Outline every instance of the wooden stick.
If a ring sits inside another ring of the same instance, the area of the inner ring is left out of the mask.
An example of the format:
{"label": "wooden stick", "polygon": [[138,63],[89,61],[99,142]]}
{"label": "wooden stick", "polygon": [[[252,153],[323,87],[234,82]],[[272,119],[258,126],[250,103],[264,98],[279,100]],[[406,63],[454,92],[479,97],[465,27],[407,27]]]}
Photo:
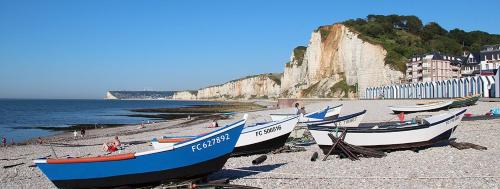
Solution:
{"label": "wooden stick", "polygon": [[[334,139],[330,137],[332,141],[334,144],[326,155],[323,159],[322,161],[326,161],[326,160],[330,154],[331,154],[337,145],[340,141],[343,135],[344,136],[346,134],[346,130],[345,129],[342,133],[340,138],[335,140]],[[328,135],[330,136],[331,135],[333,136],[330,132]]]}

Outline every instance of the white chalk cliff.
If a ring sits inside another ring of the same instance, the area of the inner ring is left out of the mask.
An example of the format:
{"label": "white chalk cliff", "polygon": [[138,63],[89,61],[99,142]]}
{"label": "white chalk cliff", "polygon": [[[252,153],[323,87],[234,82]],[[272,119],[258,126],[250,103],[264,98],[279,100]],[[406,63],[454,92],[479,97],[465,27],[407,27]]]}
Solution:
{"label": "white chalk cliff", "polygon": [[[383,85],[398,82],[403,77],[403,73],[392,69],[385,64],[386,51],[382,46],[373,44],[366,42],[359,38],[357,33],[352,31],[347,27],[341,24],[322,26],[312,33],[309,43],[306,49],[300,47],[295,49],[290,59],[290,62],[286,65],[282,80],[281,91],[282,97],[343,97],[345,96],[354,97],[354,92],[359,91],[361,97],[367,87]],[[300,52],[300,49],[304,49],[306,52]]]}
{"label": "white chalk cliff", "polygon": [[[359,90],[359,96],[363,96],[367,87],[379,86],[399,82],[403,76],[402,72],[395,70],[384,64],[387,52],[382,46],[369,43],[359,38],[357,33],[342,24],[335,24],[320,27],[312,33],[307,47],[298,47],[294,49],[290,58],[290,62],[286,64],[284,72],[280,78],[276,78],[276,74],[264,74],[231,81],[224,84],[205,88],[198,90],[196,99],[223,99],[246,98],[275,98],[279,97],[296,98],[306,97],[310,98],[333,97],[356,97],[355,93]],[[192,99],[192,96],[178,94],[179,99],[184,96]]]}
{"label": "white chalk cliff", "polygon": [[282,76],[279,74],[260,74],[262,75],[251,76],[244,78],[231,81],[221,85],[213,86],[205,88],[198,90],[197,99],[238,99],[261,98],[275,98],[279,97],[280,90],[280,86],[279,79]]}
{"label": "white chalk cliff", "polygon": [[179,92],[175,92],[172,98],[172,99],[177,100],[197,100],[197,91],[177,91]]}

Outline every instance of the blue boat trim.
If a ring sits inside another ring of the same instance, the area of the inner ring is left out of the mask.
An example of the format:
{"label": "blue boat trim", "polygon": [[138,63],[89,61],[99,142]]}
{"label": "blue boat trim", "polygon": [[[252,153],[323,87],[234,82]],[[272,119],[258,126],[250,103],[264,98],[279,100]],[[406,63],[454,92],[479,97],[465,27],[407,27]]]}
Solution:
{"label": "blue boat trim", "polygon": [[329,124],[346,120],[353,118],[366,113],[368,111],[364,110],[363,111],[356,113],[344,116],[342,116],[332,120],[324,120],[310,121],[304,122],[302,123],[313,125],[318,125]]}
{"label": "blue boat trim", "polygon": [[[41,171],[52,181],[57,185],[59,183],[70,183],[74,185],[64,187],[84,187],[81,183],[72,181],[79,180],[92,180],[97,181],[108,178],[121,177],[121,178],[134,175],[133,179],[122,179],[117,182],[121,185],[144,183],[148,183],[153,181],[160,181],[155,179],[147,179],[143,180],[139,179],[134,179],[140,176],[161,174],[162,180],[177,179],[183,179],[184,176],[195,173],[210,173],[219,170],[223,165],[233,150],[240,136],[246,120],[241,120],[189,141],[174,145],[174,149],[160,149],[137,153],[135,154],[135,158],[123,160],[76,163],[48,164],[42,159],[34,161]],[[202,170],[191,170],[186,173],[169,174],[171,170],[184,170],[194,165],[200,165],[196,168]],[[104,185],[99,185],[96,187],[110,187],[114,186],[112,181],[108,184],[104,182],[97,182]],[[215,166],[202,162],[210,162],[214,160],[221,162]],[[224,160],[219,160],[220,157]]]}
{"label": "blue boat trim", "polygon": [[[120,186],[124,186],[141,187],[145,186],[158,185],[162,183],[175,182],[206,176],[215,171],[212,170],[220,170],[231,156],[227,154],[225,155],[205,162],[201,162],[196,164],[185,167],[170,170],[146,173],[118,176],[90,179],[59,180],[55,180],[53,181],[56,186],[60,188],[106,188]],[[169,178],[183,178],[181,179],[167,179]]]}

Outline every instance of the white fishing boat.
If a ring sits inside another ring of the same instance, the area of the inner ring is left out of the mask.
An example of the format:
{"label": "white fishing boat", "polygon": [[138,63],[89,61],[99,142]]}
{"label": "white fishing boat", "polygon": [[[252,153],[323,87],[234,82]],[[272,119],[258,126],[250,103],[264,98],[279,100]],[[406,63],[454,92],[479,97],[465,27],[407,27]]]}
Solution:
{"label": "white fishing boat", "polygon": [[338,118],[341,112],[343,105],[344,104],[339,104],[341,105],[338,105],[329,109],[326,114],[324,119],[326,120],[330,120]]}
{"label": "white fishing boat", "polygon": [[427,104],[423,104],[408,106],[389,106],[390,109],[395,113],[402,113],[400,112],[409,113],[420,112],[431,111],[435,111],[445,109],[449,107],[453,102],[454,101],[442,101],[444,102],[439,102]]}
{"label": "white fishing boat", "polygon": [[265,123],[261,123],[253,125],[250,125],[244,128],[232,154],[234,156],[248,155],[262,153],[266,153],[279,148],[283,146],[291,133],[297,124],[299,120],[299,115],[294,115],[281,120]]}
{"label": "white fishing boat", "polygon": [[307,125],[312,125],[338,127],[358,127],[361,122],[366,114],[366,110],[363,110],[363,111],[348,115],[344,116],[338,117],[336,119],[328,120],[324,120],[314,121],[302,122]]}
{"label": "white fishing boat", "polygon": [[[300,123],[301,122],[317,120],[324,120],[329,111],[341,113],[340,112],[342,105],[340,105],[333,108],[327,107],[324,109],[319,110],[311,113],[305,114],[303,117],[299,118]],[[295,116],[298,114],[270,114],[271,118],[272,121],[276,121],[284,119],[288,117]],[[333,112],[329,115],[333,116]],[[337,110],[332,110],[335,109]]]}
{"label": "white fishing boat", "polygon": [[[232,153],[233,156],[249,155],[253,154],[264,153],[274,150],[283,146],[296,125],[300,116],[294,115],[278,121],[259,123],[247,126],[243,129],[239,139],[238,140]],[[153,139],[151,142],[155,149],[169,148],[179,142],[183,142],[197,136],[169,136],[158,139]]]}
{"label": "white fishing boat", "polygon": [[[350,144],[365,147],[383,150],[408,149],[415,148],[419,148],[431,146],[436,143],[443,140],[448,140],[460,122],[466,110],[465,108],[457,111],[452,111],[442,114],[422,119],[421,123],[411,123],[399,125],[392,125],[365,127],[346,127],[347,132],[344,141]],[[329,151],[333,144],[328,134],[340,135],[339,127],[332,127],[316,125],[308,125],[308,128],[316,142],[325,154]]]}

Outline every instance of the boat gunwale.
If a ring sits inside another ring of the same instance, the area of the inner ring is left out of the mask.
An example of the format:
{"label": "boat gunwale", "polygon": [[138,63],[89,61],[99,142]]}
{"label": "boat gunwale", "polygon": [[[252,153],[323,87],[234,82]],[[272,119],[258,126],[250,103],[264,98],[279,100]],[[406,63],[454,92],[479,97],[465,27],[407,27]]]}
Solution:
{"label": "boat gunwale", "polygon": [[[247,119],[243,119],[233,123],[211,132],[201,136],[199,136],[191,140],[189,140],[177,143],[172,147],[174,148],[165,148],[155,149],[147,151],[141,152],[137,152],[135,153],[135,157],[163,152],[168,151],[172,151],[176,149],[177,148],[183,147],[190,144],[198,142],[205,139],[227,131],[239,126],[241,125],[239,124],[245,124],[246,120]],[[32,161],[36,164],[46,164],[48,163],[47,159],[37,159]],[[71,159],[79,159],[77,158],[67,158],[68,160]]]}
{"label": "boat gunwale", "polygon": [[[411,126],[412,124],[403,127],[389,128],[379,128],[373,129],[373,127],[338,127],[339,128],[347,129],[348,132],[353,133],[375,133],[396,132],[409,131],[428,128],[442,123],[461,115],[465,113],[466,109],[461,110],[441,120],[431,123],[418,124],[417,126]],[[337,127],[331,126],[330,126],[307,125],[309,130],[318,131],[329,131],[331,132],[336,131]]]}
{"label": "boat gunwale", "polygon": [[363,111],[358,112],[344,116],[339,117],[335,119],[329,120],[321,120],[313,121],[301,122],[301,123],[313,125],[318,125],[329,124],[337,122],[344,121],[350,119],[354,117],[357,117],[361,115],[366,114],[367,110],[363,110]]}

